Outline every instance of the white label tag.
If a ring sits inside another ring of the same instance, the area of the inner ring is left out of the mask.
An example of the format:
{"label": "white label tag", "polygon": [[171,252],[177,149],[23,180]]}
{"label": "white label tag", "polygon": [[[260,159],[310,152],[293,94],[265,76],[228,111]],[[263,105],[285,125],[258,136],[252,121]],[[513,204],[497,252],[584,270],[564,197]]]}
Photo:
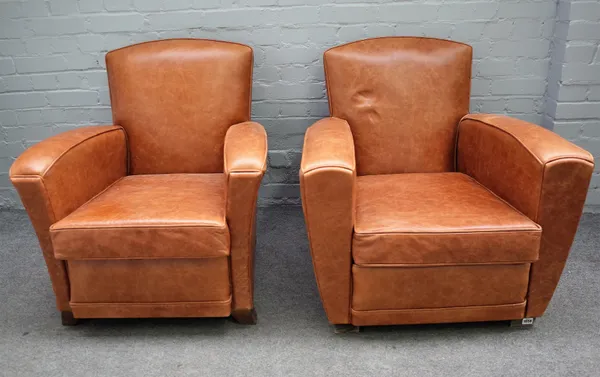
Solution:
{"label": "white label tag", "polygon": [[534,319],[532,318],[525,318],[523,319],[522,320],[522,325],[532,325],[534,321]]}

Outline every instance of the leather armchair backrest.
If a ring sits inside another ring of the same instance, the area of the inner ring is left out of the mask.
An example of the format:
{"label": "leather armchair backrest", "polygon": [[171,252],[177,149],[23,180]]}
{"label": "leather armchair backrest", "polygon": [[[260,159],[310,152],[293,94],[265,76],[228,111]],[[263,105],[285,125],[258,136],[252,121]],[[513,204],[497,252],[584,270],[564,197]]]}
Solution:
{"label": "leather armchair backrest", "polygon": [[223,172],[223,148],[226,131],[230,126],[250,119],[250,109],[253,53],[250,47],[234,43],[194,39],[173,39],[142,43],[109,52],[106,57],[110,94],[114,124],[120,125],[126,130],[130,151],[129,174],[194,173]]}
{"label": "leather armchair backrest", "polygon": [[444,40],[414,37],[389,37],[364,40],[333,48],[325,52],[324,61],[330,111],[331,116],[347,120],[351,128],[355,144],[357,169],[358,175],[418,172],[441,172],[454,170],[456,133],[459,120],[469,112],[472,48],[465,44]]}

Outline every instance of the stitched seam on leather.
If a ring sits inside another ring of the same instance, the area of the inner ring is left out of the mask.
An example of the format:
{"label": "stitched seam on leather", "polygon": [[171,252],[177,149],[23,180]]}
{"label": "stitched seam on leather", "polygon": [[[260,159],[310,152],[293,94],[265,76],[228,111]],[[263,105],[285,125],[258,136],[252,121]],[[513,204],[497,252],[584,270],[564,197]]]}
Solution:
{"label": "stitched seam on leather", "polygon": [[310,173],[314,171],[324,170],[331,169],[338,169],[347,171],[351,173],[352,173],[355,171],[344,166],[338,165],[328,165],[326,166],[321,166],[309,169],[302,172],[302,173],[306,174]]}
{"label": "stitched seam on leather", "polygon": [[227,225],[221,226],[188,224],[166,225],[129,225],[123,224],[125,225],[105,226],[88,226],[57,228],[51,229],[51,232],[58,232],[80,230],[99,230],[140,229],[166,229],[189,228],[215,228],[218,230],[227,230]]}
{"label": "stitched seam on leather", "polygon": [[69,302],[74,306],[96,306],[100,305],[105,306],[159,306],[174,305],[179,306],[191,304],[226,304],[231,302],[231,296],[229,299],[225,300],[199,301],[186,301],[164,302],[124,302],[112,303],[114,302]]}
{"label": "stitched seam on leather", "polygon": [[331,90],[330,82],[328,73],[328,66],[326,56],[328,51],[332,50],[330,49],[329,49],[323,53],[324,71],[325,80],[326,86],[326,93],[328,97],[328,104],[330,116],[334,115],[332,103],[333,103],[333,98]]}
{"label": "stitched seam on leather", "polygon": [[514,233],[531,233],[535,234],[543,232],[541,229],[522,229],[506,230],[493,230],[471,231],[455,232],[451,231],[427,232],[410,232],[404,231],[396,232],[392,231],[382,232],[365,232],[355,231],[355,235],[359,236],[380,235],[454,235],[475,234],[486,233],[490,234],[507,233],[509,234]]}
{"label": "stitched seam on leather", "polygon": [[245,46],[251,49],[251,57],[249,75],[249,84],[248,82],[249,88],[248,109],[247,117],[249,121],[251,118],[252,98],[253,80],[254,58],[254,51],[252,47],[248,46]]}
{"label": "stitched seam on leather", "polygon": [[142,42],[131,45],[126,46],[112,50],[107,53],[108,54],[124,50],[133,47],[148,44],[159,43],[167,41],[190,41],[194,42],[195,41],[216,42],[220,44],[227,44],[236,45],[248,48],[252,50],[250,46],[235,42],[219,40],[212,39],[194,38],[169,38],[171,39],[159,40],[155,40]]}
{"label": "stitched seam on leather", "polygon": [[258,192],[262,178],[262,175],[260,180],[258,178],[255,188],[255,194],[253,198],[252,212],[252,216],[251,220],[249,224],[249,229],[246,231],[251,235],[248,239],[248,249],[249,251],[247,257],[247,266],[248,280],[249,284],[252,288],[251,289],[251,301],[253,307],[253,280],[250,272],[253,267],[250,262],[251,262],[251,253],[255,252],[252,247],[252,243],[253,235],[251,234],[253,226],[253,224],[256,220],[255,215],[256,217],[256,208],[257,204]]}
{"label": "stitched seam on leather", "polygon": [[147,260],[165,260],[163,259],[175,260],[202,259],[200,260],[209,259],[227,258],[230,256],[229,249],[226,250],[227,253],[222,255],[200,256],[195,255],[185,256],[171,256],[167,255],[163,256],[135,256],[137,255],[122,257],[123,256],[115,257],[110,256],[88,257],[74,257],[70,255],[66,255],[59,252],[56,256],[58,260],[67,261],[114,261]]}
{"label": "stitched seam on leather", "polygon": [[518,261],[513,260],[509,261],[478,262],[451,262],[429,263],[416,262],[412,263],[353,263],[357,266],[363,268],[421,268],[444,267],[469,266],[506,266],[530,264],[535,262],[538,260],[528,260]]}
{"label": "stitched seam on leather", "polygon": [[345,43],[341,45],[332,47],[325,51],[326,52],[339,48],[362,42],[369,41],[385,39],[412,39],[433,40],[445,42],[449,42],[452,44],[457,44],[466,46],[471,48],[473,47],[465,43],[456,41],[439,38],[432,37],[412,36],[384,36],[378,37],[368,38],[356,41]]}
{"label": "stitched seam on leather", "polygon": [[[253,217],[249,223],[249,228],[246,232],[251,236],[248,240],[248,244],[247,246],[249,251],[247,255],[246,265],[248,266],[247,271],[247,277],[249,284],[253,285],[253,280],[250,273],[250,269],[253,268],[250,264],[251,258],[251,253],[255,252],[252,247],[252,226],[255,221],[257,201],[258,197],[258,192],[263,175],[262,173],[259,177],[251,177],[253,178],[257,178],[255,183],[253,199],[253,207],[251,212]],[[228,173],[228,186],[229,184],[229,180],[231,175]],[[235,294],[235,289],[233,289],[233,280],[232,282],[232,290]],[[252,300],[253,303],[253,294],[251,294]],[[234,307],[235,305],[235,299],[234,301]]]}
{"label": "stitched seam on leather", "polygon": [[80,206],[76,210],[83,208],[89,204],[87,203],[89,203],[105,192],[111,187],[124,178],[126,177],[124,176],[117,179],[117,180],[110,184],[105,188],[91,198]]}
{"label": "stitched seam on leather", "polygon": [[124,131],[122,127],[113,125],[113,127],[119,127],[103,131],[85,138],[74,144],[69,147],[64,151],[55,159],[51,162],[49,166],[42,172],[41,177],[45,176],[52,167],[64,156],[69,152],[85,142],[92,139],[111,132],[120,131]]}
{"label": "stitched seam on leather", "polygon": [[519,303],[503,304],[480,305],[468,306],[441,307],[439,308],[417,308],[395,309],[380,309],[360,310],[350,309],[354,312],[360,313],[377,312],[407,312],[405,313],[414,312],[439,311],[449,311],[471,309],[478,309],[501,308],[505,307],[507,308],[514,307],[516,308],[521,306],[526,305],[527,300]]}

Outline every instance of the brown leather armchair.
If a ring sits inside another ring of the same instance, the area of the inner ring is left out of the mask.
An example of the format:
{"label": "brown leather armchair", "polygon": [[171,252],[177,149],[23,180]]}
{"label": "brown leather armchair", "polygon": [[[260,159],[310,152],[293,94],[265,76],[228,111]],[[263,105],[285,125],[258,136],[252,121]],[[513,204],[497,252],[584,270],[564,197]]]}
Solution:
{"label": "brown leather armchair", "polygon": [[512,320],[537,317],[544,313],[561,275],[580,218],[594,164],[591,154],[541,127],[502,115],[468,114],[469,107],[472,49],[468,45],[444,40],[407,37],[370,39],[332,48],[323,55],[331,118],[319,121],[306,131],[300,176],[303,206],[317,282],[327,317],[332,324],[377,325]]}
{"label": "brown leather armchair", "polygon": [[181,39],[143,43],[109,52],[106,57],[114,125],[83,127],[54,136],[29,148],[12,165],[10,175],[33,224],[41,245],[64,324],[73,324],[76,318],[157,317],[233,317],[241,323],[256,323],[256,314],[253,305],[253,260],[255,213],[258,190],[266,165],[267,142],[264,127],[250,121],[250,111],[253,53],[250,47],[238,44],[205,40]]}

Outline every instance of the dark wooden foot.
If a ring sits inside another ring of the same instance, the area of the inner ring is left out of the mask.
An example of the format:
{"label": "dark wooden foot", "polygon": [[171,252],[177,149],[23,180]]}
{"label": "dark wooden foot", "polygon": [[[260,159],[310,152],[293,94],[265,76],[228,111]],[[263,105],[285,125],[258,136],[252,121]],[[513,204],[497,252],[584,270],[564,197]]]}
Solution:
{"label": "dark wooden foot", "polygon": [[524,319],[510,321],[510,327],[517,328],[523,328],[525,329],[532,328],[534,324],[535,320],[535,318],[522,318]]}
{"label": "dark wooden foot", "polygon": [[62,325],[65,326],[74,326],[77,324],[78,320],[74,317],[72,312],[70,311],[62,311],[61,313],[61,317]]}
{"label": "dark wooden foot", "polygon": [[255,325],[257,322],[257,315],[256,311],[253,307],[252,309],[238,309],[233,311],[232,317],[237,323],[247,325]]}
{"label": "dark wooden foot", "polygon": [[357,333],[360,333],[361,329],[361,327],[352,325],[350,324],[335,324],[336,325],[333,325],[335,334]]}

